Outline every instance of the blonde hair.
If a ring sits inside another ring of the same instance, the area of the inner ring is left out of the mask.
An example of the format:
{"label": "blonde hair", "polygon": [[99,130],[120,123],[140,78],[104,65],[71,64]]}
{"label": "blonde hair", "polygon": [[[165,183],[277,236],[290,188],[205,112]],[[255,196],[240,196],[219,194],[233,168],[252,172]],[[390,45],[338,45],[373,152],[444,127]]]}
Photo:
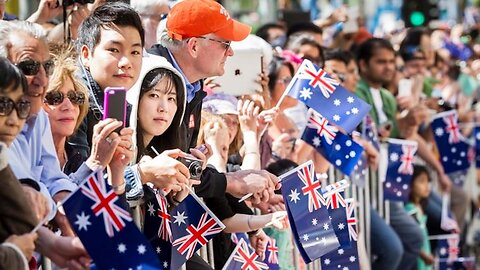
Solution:
{"label": "blonde hair", "polygon": [[55,66],[53,73],[49,79],[49,86],[47,90],[47,93],[54,90],[57,90],[62,87],[65,81],[69,79],[72,81],[75,91],[84,93],[85,98],[84,104],[79,106],[80,111],[75,126],[75,132],[80,125],[87,114],[89,109],[88,94],[86,87],[81,80],[76,77],[76,73],[78,72],[78,68],[76,64],[75,56],[73,46],[67,45],[69,46],[55,46],[51,48],[54,60]]}
{"label": "blonde hair", "polygon": [[197,140],[197,145],[205,144],[204,128],[206,124],[211,122],[214,123],[219,123],[220,128],[223,129],[228,129],[227,125],[221,116],[214,114],[211,113],[205,110],[202,110],[201,115],[201,120],[199,132]]}

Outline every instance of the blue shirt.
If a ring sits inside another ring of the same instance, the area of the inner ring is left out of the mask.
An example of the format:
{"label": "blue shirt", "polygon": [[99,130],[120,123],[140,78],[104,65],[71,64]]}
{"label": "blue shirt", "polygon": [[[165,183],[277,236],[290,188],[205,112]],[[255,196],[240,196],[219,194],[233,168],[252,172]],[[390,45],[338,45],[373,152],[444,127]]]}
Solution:
{"label": "blue shirt", "polygon": [[92,171],[84,164],[80,167],[78,171],[68,176],[62,172],[54,145],[49,121],[47,113],[43,109],[34,117],[28,119],[20,133],[9,148],[9,163],[12,170],[18,179],[27,178],[37,181],[39,184],[42,192],[53,204],[50,215],[55,215],[55,205],[51,197],[61,191],[67,191],[71,192],[77,189],[77,184],[87,177]]}
{"label": "blue shirt", "polygon": [[196,93],[201,90],[201,81],[194,82],[193,84],[189,82],[185,75],[177,63],[174,57],[169,50],[167,50],[172,60],[172,64],[174,68],[180,72],[185,81],[186,85],[187,103],[191,102],[195,96]]}

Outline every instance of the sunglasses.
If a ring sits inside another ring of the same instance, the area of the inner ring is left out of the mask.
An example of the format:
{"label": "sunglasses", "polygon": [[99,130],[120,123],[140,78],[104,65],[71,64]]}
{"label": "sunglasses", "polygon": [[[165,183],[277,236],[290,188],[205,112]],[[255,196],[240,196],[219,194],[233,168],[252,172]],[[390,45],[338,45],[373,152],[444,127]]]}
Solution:
{"label": "sunglasses", "polygon": [[54,63],[53,60],[47,60],[46,62],[42,63],[38,61],[30,59],[19,61],[16,65],[23,73],[26,76],[32,76],[37,75],[40,70],[40,66],[42,65],[47,75],[48,76],[52,75],[54,67]]}
{"label": "sunglasses", "polygon": [[[64,93],[57,90],[53,90],[48,92],[47,91],[44,102],[45,103],[49,105],[58,105],[62,103],[64,101],[65,95]],[[67,92],[66,96],[70,101],[72,104],[77,105],[83,105],[85,101],[85,97],[84,93],[76,91],[71,90]]]}
{"label": "sunglasses", "polygon": [[30,101],[24,100],[19,101],[16,103],[11,99],[7,97],[0,97],[0,116],[7,116],[11,114],[14,109],[16,109],[18,117],[21,119],[26,119],[30,113],[31,105]]}

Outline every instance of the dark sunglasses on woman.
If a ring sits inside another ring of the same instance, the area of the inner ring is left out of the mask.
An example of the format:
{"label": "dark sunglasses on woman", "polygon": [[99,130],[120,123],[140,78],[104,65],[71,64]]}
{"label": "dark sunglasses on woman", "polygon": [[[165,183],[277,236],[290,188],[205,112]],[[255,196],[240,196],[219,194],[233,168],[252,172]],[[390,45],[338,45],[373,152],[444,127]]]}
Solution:
{"label": "dark sunglasses on woman", "polygon": [[37,75],[40,70],[40,66],[42,65],[47,75],[48,76],[52,75],[54,68],[54,64],[53,60],[47,60],[46,62],[42,63],[38,61],[31,59],[26,59],[16,63],[16,66],[22,71],[25,76],[32,76]]}
{"label": "dark sunglasses on woman", "polygon": [[26,119],[30,113],[31,105],[30,101],[26,100],[21,100],[15,103],[13,100],[7,97],[0,97],[0,116],[7,116],[11,114],[14,109],[16,109],[18,117],[21,119]]}
{"label": "dark sunglasses on woman", "polygon": [[[49,105],[58,105],[62,103],[64,101],[65,95],[64,93],[57,90],[53,90],[46,93],[45,100],[43,101]],[[85,101],[85,97],[84,93],[76,91],[71,90],[67,92],[66,97],[69,99],[72,104],[77,105],[83,105]]]}

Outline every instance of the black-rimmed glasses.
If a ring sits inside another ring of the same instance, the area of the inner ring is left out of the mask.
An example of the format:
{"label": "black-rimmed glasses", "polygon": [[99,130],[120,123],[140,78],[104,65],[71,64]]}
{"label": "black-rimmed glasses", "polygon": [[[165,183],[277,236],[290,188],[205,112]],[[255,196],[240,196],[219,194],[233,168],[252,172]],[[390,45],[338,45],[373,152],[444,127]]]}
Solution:
{"label": "black-rimmed glasses", "polygon": [[13,111],[15,109],[16,109],[18,117],[21,119],[26,119],[30,113],[31,105],[30,101],[26,100],[21,100],[15,103],[12,99],[9,98],[4,96],[0,96],[0,116],[6,116],[10,115]]}
{"label": "black-rimmed glasses", "polygon": [[48,76],[52,75],[54,68],[54,64],[53,60],[47,60],[46,62],[42,63],[38,61],[31,59],[27,59],[19,62],[15,64],[23,73],[26,76],[32,76],[37,75],[40,70],[40,66],[42,65],[47,75]]}

